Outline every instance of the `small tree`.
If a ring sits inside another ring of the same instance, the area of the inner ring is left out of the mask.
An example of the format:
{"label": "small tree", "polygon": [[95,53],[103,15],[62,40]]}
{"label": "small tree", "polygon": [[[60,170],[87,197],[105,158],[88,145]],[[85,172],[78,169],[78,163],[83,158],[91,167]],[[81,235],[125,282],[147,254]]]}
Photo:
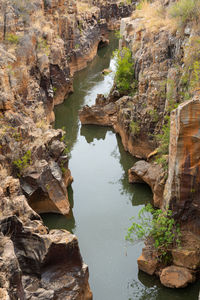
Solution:
{"label": "small tree", "polygon": [[170,251],[174,245],[178,247],[180,246],[180,236],[181,238],[180,226],[176,222],[172,216],[172,210],[163,211],[160,209],[156,210],[149,204],[141,209],[138,215],[138,219],[132,223],[132,224],[128,229],[126,239],[132,243],[141,241],[145,241],[153,247],[157,253],[157,256],[159,260],[166,263],[169,256]]}
{"label": "small tree", "polygon": [[136,81],[134,77],[134,63],[130,49],[126,48],[123,48],[120,52],[120,50],[115,51],[114,54],[116,56],[117,62],[117,69],[115,79],[116,85],[120,92],[125,92],[130,91],[131,87],[133,89],[135,89],[136,85]]}

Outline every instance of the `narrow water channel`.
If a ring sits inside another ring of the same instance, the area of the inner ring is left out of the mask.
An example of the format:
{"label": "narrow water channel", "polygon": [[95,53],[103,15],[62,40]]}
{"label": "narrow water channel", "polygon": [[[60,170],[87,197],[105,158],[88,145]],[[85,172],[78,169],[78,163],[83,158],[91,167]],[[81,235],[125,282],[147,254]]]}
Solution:
{"label": "narrow water channel", "polygon": [[[135,161],[133,157],[124,151],[120,138],[109,128],[94,126],[81,126],[78,117],[78,110],[85,104],[93,104],[98,93],[108,94],[113,83],[115,63],[111,57],[112,51],[118,47],[118,40],[111,33],[109,46],[99,50],[95,59],[89,64],[87,68],[77,73],[74,79],[74,93],[62,104],[55,108],[56,121],[55,128],[66,127],[67,137],[67,144],[71,154],[69,166],[75,181],[69,189],[69,197],[71,202],[72,210],[70,218],[55,214],[46,214],[42,216],[45,223],[49,228],[64,228],[74,233],[78,236],[81,253],[85,262],[89,265],[90,277],[90,284],[95,300],[133,300],[137,299],[144,300],[155,299],[162,300],[175,299],[179,300],[198,299],[199,284],[195,284],[186,289],[176,291],[162,287],[157,279],[138,271],[137,264],[137,258],[140,254],[143,245],[126,245],[125,240],[126,231],[130,223],[129,219],[137,214],[143,205],[151,200],[152,196],[149,186],[138,184],[132,185],[128,184],[127,171]],[[100,72],[106,68],[110,68],[114,71],[105,77]]]}

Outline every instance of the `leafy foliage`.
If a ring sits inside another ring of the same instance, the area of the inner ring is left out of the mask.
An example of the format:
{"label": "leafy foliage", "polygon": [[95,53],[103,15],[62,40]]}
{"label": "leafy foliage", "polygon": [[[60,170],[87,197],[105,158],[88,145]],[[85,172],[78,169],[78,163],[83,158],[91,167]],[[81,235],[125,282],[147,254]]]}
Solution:
{"label": "leafy foliage", "polygon": [[147,206],[143,207],[140,211],[138,215],[138,219],[132,223],[132,225],[128,229],[126,240],[134,243],[135,242],[146,240],[152,244],[156,251],[159,259],[164,262],[167,257],[170,251],[174,245],[180,247],[181,243],[180,239],[181,235],[180,228],[179,224],[177,224],[172,216],[172,210],[162,211],[161,209],[155,210],[149,203]]}
{"label": "leafy foliage", "polygon": [[131,88],[135,89],[136,85],[136,81],[134,77],[134,63],[130,49],[124,47],[120,52],[120,50],[116,50],[114,53],[117,59],[117,69],[115,79],[116,85],[120,92],[125,93],[129,91],[130,91]]}

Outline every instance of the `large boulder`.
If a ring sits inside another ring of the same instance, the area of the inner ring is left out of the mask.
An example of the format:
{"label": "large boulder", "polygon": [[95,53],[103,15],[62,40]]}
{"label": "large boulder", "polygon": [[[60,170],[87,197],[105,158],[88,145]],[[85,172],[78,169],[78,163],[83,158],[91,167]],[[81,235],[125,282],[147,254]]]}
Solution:
{"label": "large boulder", "polygon": [[160,276],[161,283],[165,286],[171,288],[181,288],[185,287],[190,283],[194,281],[195,279],[194,275],[186,268],[179,267],[175,266],[170,266],[168,267],[163,269]]}
{"label": "large boulder", "polygon": [[180,248],[182,249],[173,249],[172,252],[173,262],[175,265],[185,267],[191,269],[198,269],[200,265],[200,254],[198,250],[190,250],[184,249]]}
{"label": "large boulder", "polygon": [[155,254],[155,250],[151,250],[153,249],[146,247],[142,250],[142,254],[137,260],[138,265],[139,269],[146,273],[150,275],[153,275],[155,272],[157,268],[159,263],[157,259]]}

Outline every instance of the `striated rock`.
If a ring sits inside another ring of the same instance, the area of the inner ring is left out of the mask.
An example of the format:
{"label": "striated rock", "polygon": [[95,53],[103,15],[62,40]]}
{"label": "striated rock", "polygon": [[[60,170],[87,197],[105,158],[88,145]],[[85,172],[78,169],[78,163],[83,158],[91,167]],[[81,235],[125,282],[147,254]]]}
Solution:
{"label": "striated rock", "polygon": [[163,171],[160,165],[154,163],[154,164],[149,163],[145,161],[139,161],[134,164],[134,166],[128,171],[129,175],[129,182],[132,183],[138,183],[136,182],[142,183],[146,183],[151,187],[153,194],[153,202],[155,207],[161,207],[162,203],[164,186],[165,181],[163,177],[164,177]]}
{"label": "striated rock", "polygon": [[194,275],[186,268],[179,267],[175,266],[170,266],[168,267],[163,269],[160,276],[161,283],[165,286],[171,288],[181,288],[185,287],[190,283],[194,281],[195,279]]}
{"label": "striated rock", "polygon": [[192,99],[180,105],[177,109],[172,112],[171,117],[170,142],[169,155],[169,172],[164,193],[164,202],[165,206],[170,206],[184,228],[198,234],[200,233],[199,214],[199,185],[200,181],[199,172],[200,163],[199,154],[200,150],[199,135],[199,124],[200,102],[199,96],[197,96]]}
{"label": "striated rock", "polygon": [[200,255],[199,251],[195,250],[179,249],[173,249],[172,252],[173,261],[174,265],[185,267],[189,269],[193,269],[195,270],[199,268],[200,264]]}

